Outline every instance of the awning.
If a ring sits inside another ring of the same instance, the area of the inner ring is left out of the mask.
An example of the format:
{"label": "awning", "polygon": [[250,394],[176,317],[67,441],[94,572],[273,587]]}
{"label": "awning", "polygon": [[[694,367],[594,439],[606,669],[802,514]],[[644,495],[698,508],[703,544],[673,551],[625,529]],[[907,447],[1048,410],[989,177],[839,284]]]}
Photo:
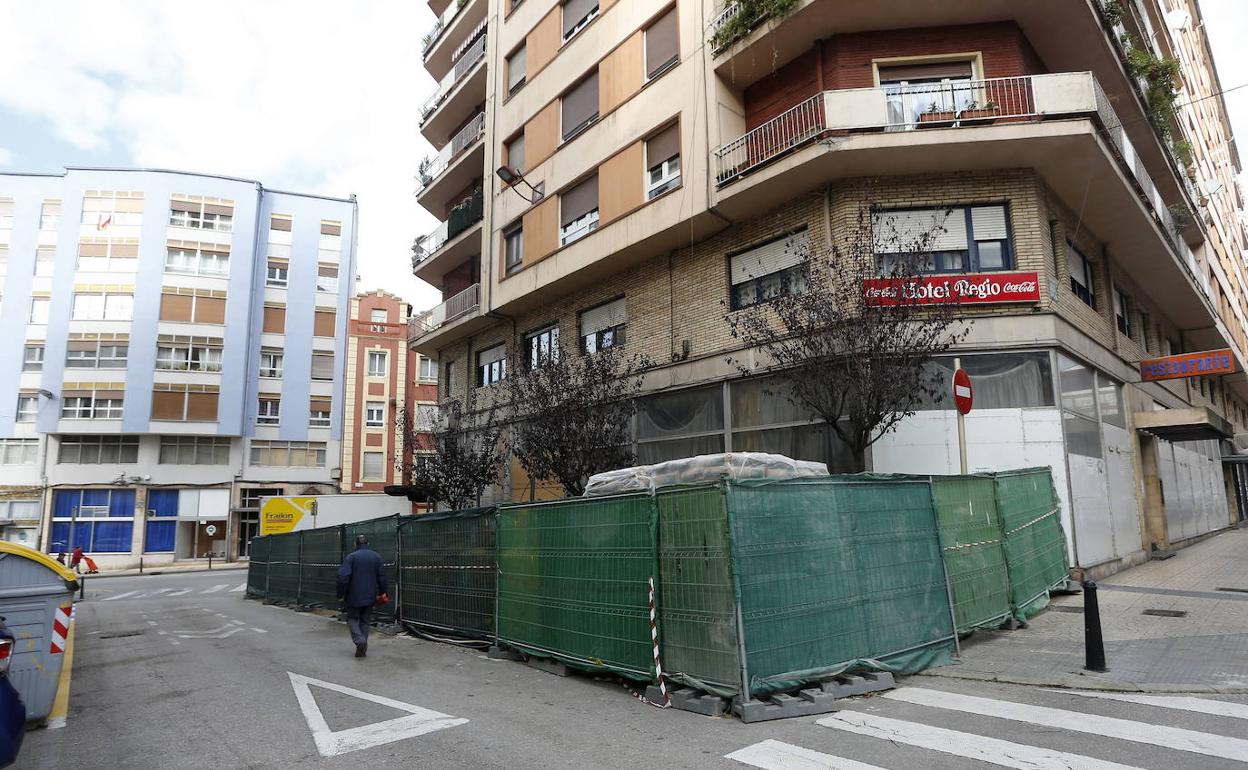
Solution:
{"label": "awning", "polygon": [[1205,407],[1188,407],[1190,408],[1168,409],[1135,412],[1133,416],[1136,429],[1173,442],[1229,439],[1233,434],[1233,428],[1229,422]]}

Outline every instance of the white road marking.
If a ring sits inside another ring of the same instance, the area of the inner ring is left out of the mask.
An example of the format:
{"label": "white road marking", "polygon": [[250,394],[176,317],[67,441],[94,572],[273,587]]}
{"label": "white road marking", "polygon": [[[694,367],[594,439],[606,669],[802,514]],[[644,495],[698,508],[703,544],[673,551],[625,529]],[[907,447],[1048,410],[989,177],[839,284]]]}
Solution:
{"label": "white road marking", "polygon": [[168,632],[164,630],[159,630],[156,632],[160,635],[167,635]]}
{"label": "white road marking", "polygon": [[117,600],[132,596],[141,592],[137,591],[130,591],[127,592],[108,597],[103,599],[103,601],[108,601]]}
{"label": "white road marking", "polygon": [[242,621],[236,620],[231,619],[230,621],[232,624],[239,625],[244,625],[246,624]]}
{"label": "white road marking", "polygon": [[245,591],[246,587],[246,582],[231,589],[229,592],[241,592]]}
{"label": "white road marking", "polygon": [[186,639],[201,638],[224,639],[237,632],[243,630],[241,627],[227,624],[220,628],[209,631],[180,631],[176,632],[180,638]]}
{"label": "white road marking", "polygon": [[136,599],[155,597],[176,589],[170,588],[164,588],[162,589],[158,589],[154,591],[142,593],[134,597]]}
{"label": "white road marking", "polygon": [[913,687],[904,687],[881,694],[884,698],[985,716],[1097,735],[1194,753],[1248,762],[1248,740],[1227,737],[1190,730],[1058,709]]}
{"label": "white road marking", "polygon": [[166,598],[180,596],[188,594],[191,592],[191,588],[185,588],[180,590],[176,590],[168,594]]}
{"label": "white road marking", "polygon": [[168,641],[170,641],[172,645],[176,646],[181,645],[179,641],[175,639],[172,639]]}
{"label": "white road marking", "polygon": [[[455,717],[410,704],[339,685],[288,672],[298,702],[321,756],[334,756],[396,741],[467,723],[468,719]],[[330,730],[310,690],[312,685],[406,712],[406,716],[335,732]]]}
{"label": "white road marking", "polygon": [[252,627],[252,631],[259,633],[267,633],[267,630],[260,628],[256,627]]}
{"label": "white road marking", "polygon": [[819,725],[847,732],[864,735],[1020,770],[1068,770],[1073,767],[1082,770],[1139,770],[1130,766],[1080,755],[1028,745],[854,711],[840,711],[833,716],[817,720]]}
{"label": "white road marking", "polygon": [[1085,697],[1132,703],[1240,719],[1248,719],[1248,705],[1223,701],[1181,696],[1144,695],[1125,693],[1110,693],[1083,691],[1057,690],[1049,691]]}
{"label": "white road marking", "polygon": [[206,594],[210,594],[215,593],[223,589],[227,588],[230,584],[220,584],[204,590],[199,593]]}
{"label": "white road marking", "polygon": [[147,621],[148,626],[156,626],[159,624],[155,621]]}
{"label": "white road marking", "polygon": [[779,741],[769,739],[728,754],[725,758],[765,770],[884,770],[877,766],[814,751]]}

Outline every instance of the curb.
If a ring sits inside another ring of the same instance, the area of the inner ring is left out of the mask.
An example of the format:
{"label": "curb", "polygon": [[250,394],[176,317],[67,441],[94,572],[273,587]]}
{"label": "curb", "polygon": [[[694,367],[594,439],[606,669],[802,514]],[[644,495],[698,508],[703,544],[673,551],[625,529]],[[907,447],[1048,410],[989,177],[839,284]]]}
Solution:
{"label": "curb", "polygon": [[102,572],[92,575],[82,575],[82,577],[88,577],[93,580],[98,579],[128,577],[173,576],[184,574],[194,574],[212,572],[226,572],[247,570],[247,564],[236,566],[229,565],[216,567],[210,569],[206,567],[201,568],[183,569],[178,568],[166,569],[158,568],[146,570],[142,573],[135,571]]}
{"label": "curb", "polygon": [[57,690],[51,710],[45,724],[47,729],[57,729],[66,727],[72,675],[76,619],[71,619],[67,637],[67,643],[58,680]]}
{"label": "curb", "polygon": [[913,675],[919,677],[944,678],[1048,688],[1118,692],[1164,694],[1186,693],[1201,694],[1248,695],[1248,687],[1191,684],[1122,682],[1074,674],[1059,678],[1042,678],[969,672],[940,672],[928,671]]}

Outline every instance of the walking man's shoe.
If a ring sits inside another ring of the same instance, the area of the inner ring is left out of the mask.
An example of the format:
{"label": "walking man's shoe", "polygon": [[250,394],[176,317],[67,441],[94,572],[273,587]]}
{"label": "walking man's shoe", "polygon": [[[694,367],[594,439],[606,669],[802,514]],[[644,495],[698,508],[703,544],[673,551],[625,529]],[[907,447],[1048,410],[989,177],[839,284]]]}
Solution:
{"label": "walking man's shoe", "polygon": [[360,643],[356,645],[355,658],[361,658],[365,657],[366,651],[366,643]]}

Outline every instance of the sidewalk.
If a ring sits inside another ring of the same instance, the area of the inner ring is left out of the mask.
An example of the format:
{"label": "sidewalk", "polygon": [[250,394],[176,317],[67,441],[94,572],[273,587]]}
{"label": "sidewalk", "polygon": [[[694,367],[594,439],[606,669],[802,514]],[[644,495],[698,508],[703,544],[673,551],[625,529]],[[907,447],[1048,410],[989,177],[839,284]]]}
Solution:
{"label": "sidewalk", "polygon": [[88,576],[92,580],[101,578],[178,573],[212,572],[238,570],[246,570],[249,562],[214,562],[210,571],[206,561],[203,562],[154,566],[145,568],[142,573],[137,569],[113,570],[107,570]]}
{"label": "sidewalk", "polygon": [[[1055,597],[1049,609],[1032,619],[1025,630],[977,632],[962,644],[962,663],[929,670],[921,675],[1057,687],[1154,692],[1248,693],[1248,529],[1231,530],[1180,551],[1169,560],[1148,562],[1100,581],[1098,595],[1109,672],[1097,674],[1084,670],[1082,595]],[[1147,610],[1187,613],[1180,617],[1141,614]]]}

